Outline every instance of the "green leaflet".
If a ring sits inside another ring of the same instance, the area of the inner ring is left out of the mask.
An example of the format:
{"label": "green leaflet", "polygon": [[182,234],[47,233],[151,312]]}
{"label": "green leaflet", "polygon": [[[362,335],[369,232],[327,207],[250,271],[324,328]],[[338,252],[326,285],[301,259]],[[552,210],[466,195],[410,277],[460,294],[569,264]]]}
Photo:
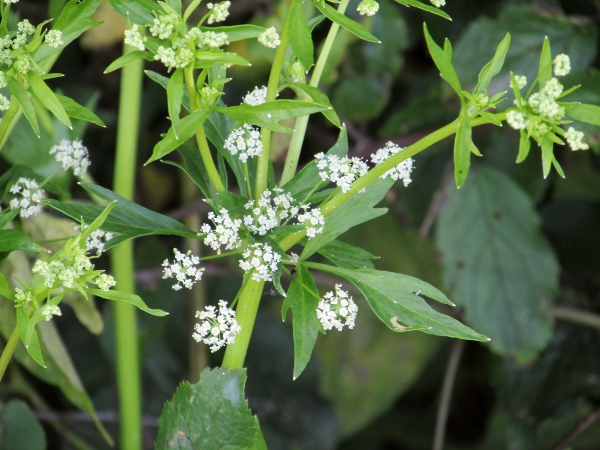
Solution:
{"label": "green leaflet", "polygon": [[437,45],[429,33],[425,22],[423,26],[427,45],[430,54],[443,79],[449,83],[452,88],[457,94],[461,100],[461,104],[464,101],[460,82],[451,61],[452,53],[452,48],[448,39],[445,40],[443,49]]}
{"label": "green leaflet", "polygon": [[35,252],[44,252],[47,250],[35,243],[35,241],[24,232],[14,229],[9,229],[7,230],[0,230],[0,253],[8,253],[17,250],[25,250]]}
{"label": "green leaflet", "polygon": [[128,20],[140,25],[145,25],[150,23],[154,20],[153,12],[160,11],[159,4],[151,0],[109,0],[110,5],[114,8],[115,11]]}
{"label": "green leaflet", "polygon": [[30,123],[37,136],[40,137],[40,130],[36,113],[28,91],[18,83],[14,77],[8,77],[8,90],[17,100],[22,109],[25,116]]}
{"label": "green leaflet", "polygon": [[371,260],[374,259],[378,259],[379,257],[359,247],[336,240],[333,240],[318,250],[318,253],[322,255],[338,267],[349,269],[374,269],[374,265]]}
{"label": "green leaflet", "polygon": [[171,121],[174,135],[177,140],[180,139],[178,130],[180,121],[179,117],[180,115],[184,90],[184,74],[183,69],[177,69],[172,73],[167,86],[167,97],[169,118]]}
{"label": "green leaflet", "polygon": [[381,41],[365,29],[362,25],[342,14],[326,3],[319,0],[312,0],[313,3],[318,10],[333,22],[336,23],[351,33],[364,40],[375,43],[380,43]]}
{"label": "green leaflet", "polygon": [[74,100],[69,97],[64,96],[59,94],[55,94],[61,105],[69,117],[86,121],[97,125],[105,128],[104,122],[94,113],[88,108],[78,103]]}
{"label": "green leaflet", "polygon": [[47,446],[46,438],[42,427],[33,414],[25,402],[21,400],[12,400],[7,403],[3,409],[2,433],[0,437],[0,449],[7,449],[45,450]]}
{"label": "green leaflet", "polygon": [[469,171],[472,140],[472,131],[469,120],[468,115],[465,113],[461,114],[461,118],[454,142],[454,148],[455,182],[457,187],[461,187],[464,183],[467,177]]}
{"label": "green leaflet", "polygon": [[297,83],[293,82],[282,86],[280,86],[280,90],[286,87],[293,89],[300,98],[306,97],[315,103],[328,107],[322,113],[329,121],[339,128],[343,127],[338,116],[331,104],[327,95],[317,88],[303,83]]}
{"label": "green leaflet", "polygon": [[474,94],[481,94],[486,91],[493,77],[497,75],[501,70],[504,64],[504,62],[510,46],[511,37],[508,32],[497,48],[494,56],[491,61],[486,64],[479,73],[477,85],[474,90]]}
{"label": "green leaflet", "polygon": [[244,397],[246,374],[244,369],[235,369],[218,368],[203,370],[198,383],[193,385],[185,381],[180,384],[172,398],[166,403],[160,416],[158,433],[154,447],[159,450],[178,448],[203,449],[233,449],[266,450],[266,445],[257,419],[250,410]]}
{"label": "green leaflet", "polygon": [[142,58],[149,59],[146,52],[142,51],[132,51],[127,53],[126,53],[118,58],[109,65],[104,71],[105,74],[112,72],[118,69],[123,67],[131,62],[135,61]]}
{"label": "green leaflet", "polygon": [[304,15],[302,2],[295,1],[292,4],[289,14],[290,14],[289,33],[289,43],[294,53],[306,70],[308,70],[314,63],[314,48],[311,33]]}
{"label": "green leaflet", "polygon": [[566,113],[568,117],[582,122],[589,123],[593,125],[600,126],[600,106],[591,104],[576,104],[569,107]]}
{"label": "green leaflet", "polygon": [[27,78],[32,92],[35,97],[65,125],[70,128],[73,128],[67,114],[59,100],[52,90],[44,82],[37,73],[33,71],[29,71],[27,74]]}
{"label": "green leaflet", "polygon": [[422,3],[417,0],[394,0],[403,5],[410,7],[410,6],[426,11],[444,18],[448,20],[452,20],[450,16],[447,13],[440,9],[427,4]]}
{"label": "green leaflet", "polygon": [[161,309],[150,309],[138,295],[122,292],[110,290],[106,291],[99,289],[94,289],[86,288],[85,291],[90,294],[109,300],[126,302],[135,306],[144,312],[157,317],[163,317],[169,314]]}
{"label": "green leaflet", "polygon": [[515,356],[521,362],[531,360],[540,349],[544,348],[551,335],[551,326],[542,309],[544,303],[551,301],[558,284],[558,264],[555,256],[540,230],[540,219],[531,200],[514,181],[507,176],[490,168],[482,167],[472,173],[471,180],[459,190],[452,190],[445,209],[440,214],[437,231],[437,242],[443,254],[444,278],[458,304],[465,308],[467,322],[491,337],[491,348],[499,354]]}

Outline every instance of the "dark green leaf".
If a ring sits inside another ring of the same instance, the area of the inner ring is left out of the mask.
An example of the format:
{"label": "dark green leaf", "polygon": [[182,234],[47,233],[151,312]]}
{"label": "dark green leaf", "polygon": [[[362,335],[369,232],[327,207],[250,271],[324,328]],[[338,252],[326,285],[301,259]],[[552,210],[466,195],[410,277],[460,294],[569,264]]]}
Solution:
{"label": "dark green leaf", "polygon": [[86,121],[100,126],[105,128],[105,125],[101,119],[88,108],[79,104],[74,100],[68,97],[56,93],[56,96],[66,113],[69,117]]}
{"label": "dark green leaf", "polygon": [[30,87],[34,96],[65,125],[70,128],[72,128],[71,123],[63,107],[53,91],[49,88],[35,71],[29,71],[27,77]]}
{"label": "dark green leaf", "polygon": [[453,66],[451,60],[441,47],[437,45],[429,33],[426,25],[424,22],[424,32],[428,49],[436,66],[440,72],[443,79],[447,81],[460,98],[462,103],[463,99],[462,89],[460,82]]}
{"label": "dark green leaf", "polygon": [[369,32],[360,24],[342,14],[326,3],[319,0],[312,0],[313,3],[317,8],[323,14],[333,22],[336,23],[351,33],[364,40],[376,43],[380,43],[379,39],[378,39]]}
{"label": "dark green leaf", "polygon": [[133,61],[144,58],[148,59],[146,52],[140,51],[132,51],[127,53],[126,53],[118,58],[109,65],[104,71],[105,75],[106,74],[121,68]]}
{"label": "dark green leaf", "polygon": [[509,177],[488,167],[473,172],[470,180],[459,190],[452,190],[446,206],[439,217],[437,237],[443,256],[445,282],[459,305],[465,308],[466,318],[470,324],[490,336],[492,349],[503,355],[511,355],[523,362],[531,359],[547,342],[551,335],[550,323],[542,309],[544,304],[551,301],[558,283],[558,265],[557,260],[539,228],[540,220],[530,199]]}
{"label": "dark green leaf", "polygon": [[456,134],[454,145],[455,182],[457,187],[461,187],[464,183],[467,177],[469,171],[472,139],[472,131],[467,113],[463,115]]}
{"label": "dark green leaf", "polygon": [[109,0],[109,2],[116,12],[118,13],[126,19],[140,25],[152,24],[154,17],[153,12],[160,10],[159,5],[155,2],[151,0]]}
{"label": "dark green leaf", "polygon": [[490,62],[483,67],[479,74],[478,83],[474,91],[475,94],[483,94],[488,87],[493,77],[500,73],[510,46],[511,37],[508,32],[497,48],[494,56]]}
{"label": "dark green leaf", "polygon": [[160,416],[158,434],[155,444],[155,449],[162,450],[177,448],[182,449],[244,449],[259,450],[266,449],[258,421],[252,414],[244,398],[245,370],[237,369],[216,368],[212,370],[205,368],[200,377],[200,381],[194,385],[182,381],[171,400],[166,403]]}
{"label": "dark green leaf", "polygon": [[319,249],[318,253],[322,255],[338,267],[349,269],[375,269],[371,259],[378,259],[379,257],[359,247],[336,240],[334,240]]}
{"label": "dark green leaf", "polygon": [[8,91],[16,98],[24,113],[38,137],[40,136],[40,130],[36,114],[29,92],[24,88],[12,77],[8,77]]}
{"label": "dark green leaf", "polygon": [[26,234],[21,231],[14,229],[9,229],[7,230],[0,230],[0,253],[11,252],[17,250],[24,250],[36,252],[43,252],[46,250],[37,244]]}
{"label": "dark green leaf", "polygon": [[296,276],[292,281],[288,290],[282,306],[282,318],[284,321],[288,309],[292,309],[293,319],[294,363],[293,378],[295,379],[303,372],[311,357],[313,349],[322,326],[316,314],[317,307],[320,300],[319,292],[311,275],[304,265],[300,264],[296,266]]}
{"label": "dark green leaf", "polygon": [[244,104],[235,106],[223,107],[217,107],[215,110],[227,115],[240,122],[257,125],[268,129],[275,132],[286,133],[293,132],[290,128],[279,124],[280,121],[324,111],[329,108],[328,107],[315,103],[290,100],[277,100],[254,106]]}
{"label": "dark green leaf", "polygon": [[42,427],[28,407],[26,403],[20,400],[12,400],[6,405],[3,411],[2,431],[0,439],[0,449],[5,450],[45,450],[47,446],[46,438]]}
{"label": "dark green leaf", "polygon": [[434,7],[430,5],[424,4],[417,0],[394,0],[399,3],[406,6],[412,6],[439,16],[449,20],[452,20],[448,14],[442,10]]}
{"label": "dark green leaf", "polygon": [[163,160],[163,162],[181,168],[199,188],[205,198],[210,199],[214,196],[210,189],[210,184],[208,176],[197,149],[190,145],[185,144],[177,148],[184,161],[184,164],[172,161]]}
{"label": "dark green leaf", "polygon": [[311,33],[304,15],[302,3],[300,2],[293,2],[290,10],[288,14],[290,14],[289,25],[289,43],[294,53],[300,62],[304,67],[306,71],[314,64],[314,48]]}
{"label": "dark green leaf", "polygon": [[106,291],[99,289],[94,289],[86,288],[85,291],[90,294],[109,300],[126,302],[135,306],[144,312],[157,317],[163,317],[169,314],[162,310],[149,308],[139,296],[134,294],[116,291],[112,290]]}

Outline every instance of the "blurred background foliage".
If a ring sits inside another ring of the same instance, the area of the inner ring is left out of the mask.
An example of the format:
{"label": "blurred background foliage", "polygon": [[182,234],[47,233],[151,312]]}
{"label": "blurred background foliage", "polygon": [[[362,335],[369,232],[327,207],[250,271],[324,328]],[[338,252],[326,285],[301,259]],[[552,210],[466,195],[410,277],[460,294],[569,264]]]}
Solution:
{"label": "blurred background foliage", "polygon": [[[293,353],[291,327],[279,319],[280,297],[271,290],[263,299],[248,357],[247,397],[260,422],[270,449],[430,449],[440,409],[447,413],[446,450],[600,448],[600,130],[579,123],[592,149],[575,153],[561,147],[556,154],[568,177],[563,180],[554,173],[544,180],[537,156],[515,165],[519,135],[508,127],[478,127],[473,138],[484,156],[476,160],[464,187],[457,191],[452,180],[452,141],[443,141],[416,158],[412,185],[392,191],[386,200],[389,214],[347,233],[342,240],[359,244],[380,257],[375,266],[415,276],[445,290],[459,308],[445,311],[492,338],[491,344],[460,343],[419,333],[393,334],[376,319],[356,292],[360,310],[356,329],[319,337],[316,353],[303,376],[292,382]],[[378,45],[360,41],[341,29],[321,85],[350,131],[351,156],[368,157],[389,140],[405,146],[454,119],[460,108],[450,88],[441,80],[428,55],[422,34],[423,20],[438,43],[448,36],[454,45],[453,61],[465,89],[474,88],[478,73],[508,30],[513,38],[504,69],[489,88],[491,94],[508,89],[509,70],[533,80],[544,36],[549,36],[554,54],[569,53],[574,70],[563,83],[584,85],[569,98],[600,105],[598,38],[600,0],[509,1],[447,0],[452,22],[383,0],[375,18],[360,18],[383,43]],[[73,132],[50,120],[41,139],[36,138],[22,119],[1,156],[0,169],[24,163],[43,175],[53,173],[57,164],[46,153],[60,138],[82,136],[92,155],[91,175],[103,186],[112,186],[119,73],[102,74],[106,66],[120,55],[124,22],[105,2],[96,15],[105,22],[63,53],[55,68],[66,77],[50,82],[54,88],[93,108],[108,128],[76,126]],[[144,437],[151,449],[161,408],[183,378],[195,382],[202,364],[219,365],[223,352],[208,356],[205,349],[191,341],[194,302],[162,281],[160,264],[181,241],[152,237],[136,241],[138,292],[149,306],[170,311],[167,319],[139,315],[143,360]],[[106,448],[90,419],[67,400],[78,392],[76,379],[55,380],[21,357],[22,367],[12,366],[9,381],[0,388],[2,429],[0,448]],[[115,437],[117,420],[112,305],[98,302],[98,313],[75,303],[54,323],[101,420]],[[136,202],[181,220],[206,211],[208,207],[189,193],[183,175],[174,166],[158,163],[142,167],[168,124],[164,89],[145,79]],[[253,86],[265,84],[273,52],[254,42],[232,44],[231,48],[254,63],[252,68],[232,68],[224,100],[235,105]],[[281,28],[286,2],[266,0],[233,1],[228,24],[249,22]],[[209,303],[232,298],[241,282],[234,260],[208,261],[203,293]],[[319,116],[312,117],[303,151],[304,162],[335,144],[338,131]],[[68,221],[49,213],[29,222],[29,232],[38,239],[67,234]],[[35,24],[54,16],[62,1],[19,1],[15,9]],[[27,260],[13,256],[3,263],[3,271],[26,272]],[[275,164],[282,164],[287,136],[277,137]],[[64,198],[73,181],[65,175],[53,192]],[[442,382],[453,374],[452,399],[444,400]],[[314,29],[315,42],[321,43],[327,28],[323,24]],[[337,280],[325,277],[316,279],[322,288],[331,287]],[[147,63],[147,69],[165,72],[159,64]],[[74,185],[74,200],[83,196]],[[84,327],[74,315],[87,318]]]}

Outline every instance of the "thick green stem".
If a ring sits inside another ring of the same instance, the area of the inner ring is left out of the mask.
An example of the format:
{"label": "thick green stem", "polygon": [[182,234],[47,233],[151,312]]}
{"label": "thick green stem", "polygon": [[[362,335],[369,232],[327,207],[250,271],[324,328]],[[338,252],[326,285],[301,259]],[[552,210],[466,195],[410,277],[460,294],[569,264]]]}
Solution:
{"label": "thick green stem", "polygon": [[[292,138],[288,151],[282,175],[280,182],[280,186],[282,186],[291,180],[295,175],[300,156],[301,149],[303,144],[308,122],[309,116],[298,117],[296,121]],[[340,26],[337,23],[333,22],[330,29],[310,79],[309,85],[317,88],[336,36]],[[338,7],[338,12],[343,14],[347,7],[349,0],[342,0]]]}
{"label": "thick green stem", "polygon": [[[124,302],[114,302],[116,345],[116,359],[120,417],[120,447],[124,449],[138,450],[142,448],[141,427],[141,408],[140,363],[136,315],[136,308],[131,304]],[[124,67],[122,74],[119,107],[115,169],[114,191],[129,200],[133,200],[136,168],[143,67],[142,60],[137,60]],[[120,291],[131,293],[135,292],[133,246],[131,241],[127,241],[111,250],[111,268]],[[126,45],[124,53],[131,51]]]}
{"label": "thick green stem", "polygon": [[[302,2],[299,0],[293,0],[285,22],[280,38],[280,44],[276,51],[267,86],[266,102],[275,101],[282,68],[289,40],[289,27],[291,16],[290,12],[296,3]],[[271,131],[265,128],[261,128],[261,139],[263,146],[263,150],[257,164],[256,185],[255,196],[257,201],[267,187],[270,157]]]}
{"label": "thick green stem", "polygon": [[[208,176],[216,191],[219,193],[226,191],[226,189],[222,182],[217,169],[214,163],[212,156],[205,133],[203,125],[200,125],[195,134],[199,151],[207,172]],[[194,80],[193,67],[190,66],[184,69],[184,75],[186,87],[189,95],[191,112],[193,113],[199,110],[197,99],[196,85]]]}
{"label": "thick green stem", "polygon": [[13,354],[20,339],[19,331],[16,325],[5,347],[0,356],[0,383],[2,379],[8,365],[11,359]]}
{"label": "thick green stem", "polygon": [[250,339],[253,329],[264,285],[264,281],[255,281],[250,278],[241,292],[236,310],[236,318],[241,329],[234,343],[228,346],[225,353],[222,365],[231,369],[243,367]]}

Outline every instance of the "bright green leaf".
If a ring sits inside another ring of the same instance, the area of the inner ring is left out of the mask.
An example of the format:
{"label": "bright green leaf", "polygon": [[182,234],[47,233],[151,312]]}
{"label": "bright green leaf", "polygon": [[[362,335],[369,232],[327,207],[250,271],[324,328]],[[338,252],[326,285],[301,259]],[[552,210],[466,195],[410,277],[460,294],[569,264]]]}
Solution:
{"label": "bright green leaf", "polygon": [[64,96],[56,93],[56,96],[66,113],[69,117],[86,121],[97,125],[105,128],[104,122],[95,114],[88,108],[78,103],[74,100],[69,97]]}
{"label": "bright green leaf", "polygon": [[582,122],[589,123],[593,125],[600,126],[600,106],[596,105],[588,104],[576,104],[571,106],[570,106],[566,113],[568,117]]}
{"label": "bright green leaf", "polygon": [[144,26],[153,22],[154,17],[153,13],[159,10],[159,4],[151,0],[109,0],[110,5],[114,8],[114,10],[127,20],[130,20],[135,23]]}
{"label": "bright green leaf", "polygon": [[172,73],[167,86],[167,91],[168,109],[169,117],[171,121],[174,134],[176,139],[179,139],[178,129],[180,120],[179,119],[181,109],[184,90],[184,80],[183,69],[177,69]]}
{"label": "bright green leaf", "polygon": [[325,257],[334,264],[339,267],[349,269],[374,269],[374,265],[371,260],[374,259],[378,259],[379,257],[359,247],[336,240],[333,240],[318,250],[318,253]]}
{"label": "bright green leaf", "polygon": [[351,33],[364,40],[375,43],[380,43],[380,41],[357,22],[342,14],[326,3],[319,0],[311,0],[318,10],[333,22],[336,23]]}
{"label": "bright green leaf", "polygon": [[553,150],[554,142],[547,136],[543,136],[541,144],[542,155],[542,159],[543,175],[546,179],[550,172],[554,158]]}
{"label": "bright green leaf", "polygon": [[523,162],[527,157],[529,153],[531,147],[531,143],[530,139],[528,135],[524,130],[520,130],[519,150],[516,162],[519,163]]}
{"label": "bright green leaf", "polygon": [[539,64],[538,75],[539,90],[541,91],[545,85],[552,77],[552,58],[551,51],[550,42],[547,36],[545,36],[540,56],[540,60]]}
{"label": "bright green leaf", "polygon": [[289,25],[289,43],[294,53],[306,70],[307,70],[314,64],[314,48],[311,33],[304,15],[302,3],[297,1],[292,3],[292,6],[288,14],[290,14]]}
{"label": "bright green leaf", "polygon": [[34,96],[50,111],[65,125],[70,128],[72,128],[70,120],[62,105],[53,91],[49,88],[35,71],[29,71],[27,74],[27,79]]}
{"label": "bright green leaf", "polygon": [[425,22],[423,26],[428,49],[435,64],[444,80],[447,81],[460,98],[462,103],[463,99],[462,89],[460,82],[451,61],[442,48],[437,45],[429,33]]}
{"label": "bright green leaf", "polygon": [[7,230],[0,230],[0,253],[9,252],[17,250],[25,250],[35,252],[43,252],[47,250],[35,243],[27,234],[15,229],[9,229]]}
{"label": "bright green leaf", "polygon": [[439,16],[449,20],[452,20],[450,16],[444,11],[440,9],[427,4],[425,4],[417,0],[394,0],[405,6],[412,6]]}
{"label": "bright green leaf", "polygon": [[475,94],[483,94],[490,84],[493,77],[500,73],[510,46],[511,37],[508,32],[497,48],[494,56],[491,61],[483,67],[479,74],[477,86],[474,91]]}
{"label": "bright green leaf", "polygon": [[260,26],[248,24],[241,25],[223,26],[199,27],[203,32],[210,31],[218,33],[222,32],[226,33],[230,42],[232,42],[254,38],[258,38],[266,29],[266,28]]}
{"label": "bright green leaf", "polygon": [[195,59],[194,68],[207,68],[213,65],[218,64],[237,65],[248,66],[252,65],[248,61],[235,53],[219,52],[209,52],[195,51]]}
{"label": "bright green leaf", "polygon": [[303,83],[296,83],[294,82],[281,86],[281,88],[289,87],[295,91],[300,98],[307,97],[306,100],[310,100],[315,103],[322,105],[328,108],[321,113],[332,123],[340,129],[342,126],[339,118],[332,106],[326,94],[317,88]]}
{"label": "bright green leaf", "polygon": [[457,187],[461,187],[464,183],[467,177],[469,171],[472,139],[472,131],[468,116],[463,114],[455,137],[454,148],[455,182]]}
{"label": "bright green leaf", "polygon": [[109,300],[125,302],[133,305],[144,312],[157,317],[163,317],[169,314],[162,310],[149,308],[139,296],[134,294],[111,290],[107,291],[96,289],[85,288],[86,292],[95,296]]}
{"label": "bright green leaf", "polygon": [[29,92],[24,88],[12,77],[8,77],[8,90],[17,100],[22,109],[24,114],[38,137],[40,136],[40,130],[35,109],[31,100]]}
{"label": "bright green leaf", "polygon": [[16,308],[17,321],[17,325],[21,339],[28,353],[34,361],[42,367],[46,368],[40,345],[39,338],[35,329],[29,338],[27,343],[23,340],[27,333],[30,319],[27,315],[23,308]]}
{"label": "bright green leaf", "polygon": [[147,53],[142,51],[132,51],[127,53],[126,53],[118,58],[109,65],[104,71],[105,74],[112,72],[125,66],[131,62],[144,58],[148,59]]}

